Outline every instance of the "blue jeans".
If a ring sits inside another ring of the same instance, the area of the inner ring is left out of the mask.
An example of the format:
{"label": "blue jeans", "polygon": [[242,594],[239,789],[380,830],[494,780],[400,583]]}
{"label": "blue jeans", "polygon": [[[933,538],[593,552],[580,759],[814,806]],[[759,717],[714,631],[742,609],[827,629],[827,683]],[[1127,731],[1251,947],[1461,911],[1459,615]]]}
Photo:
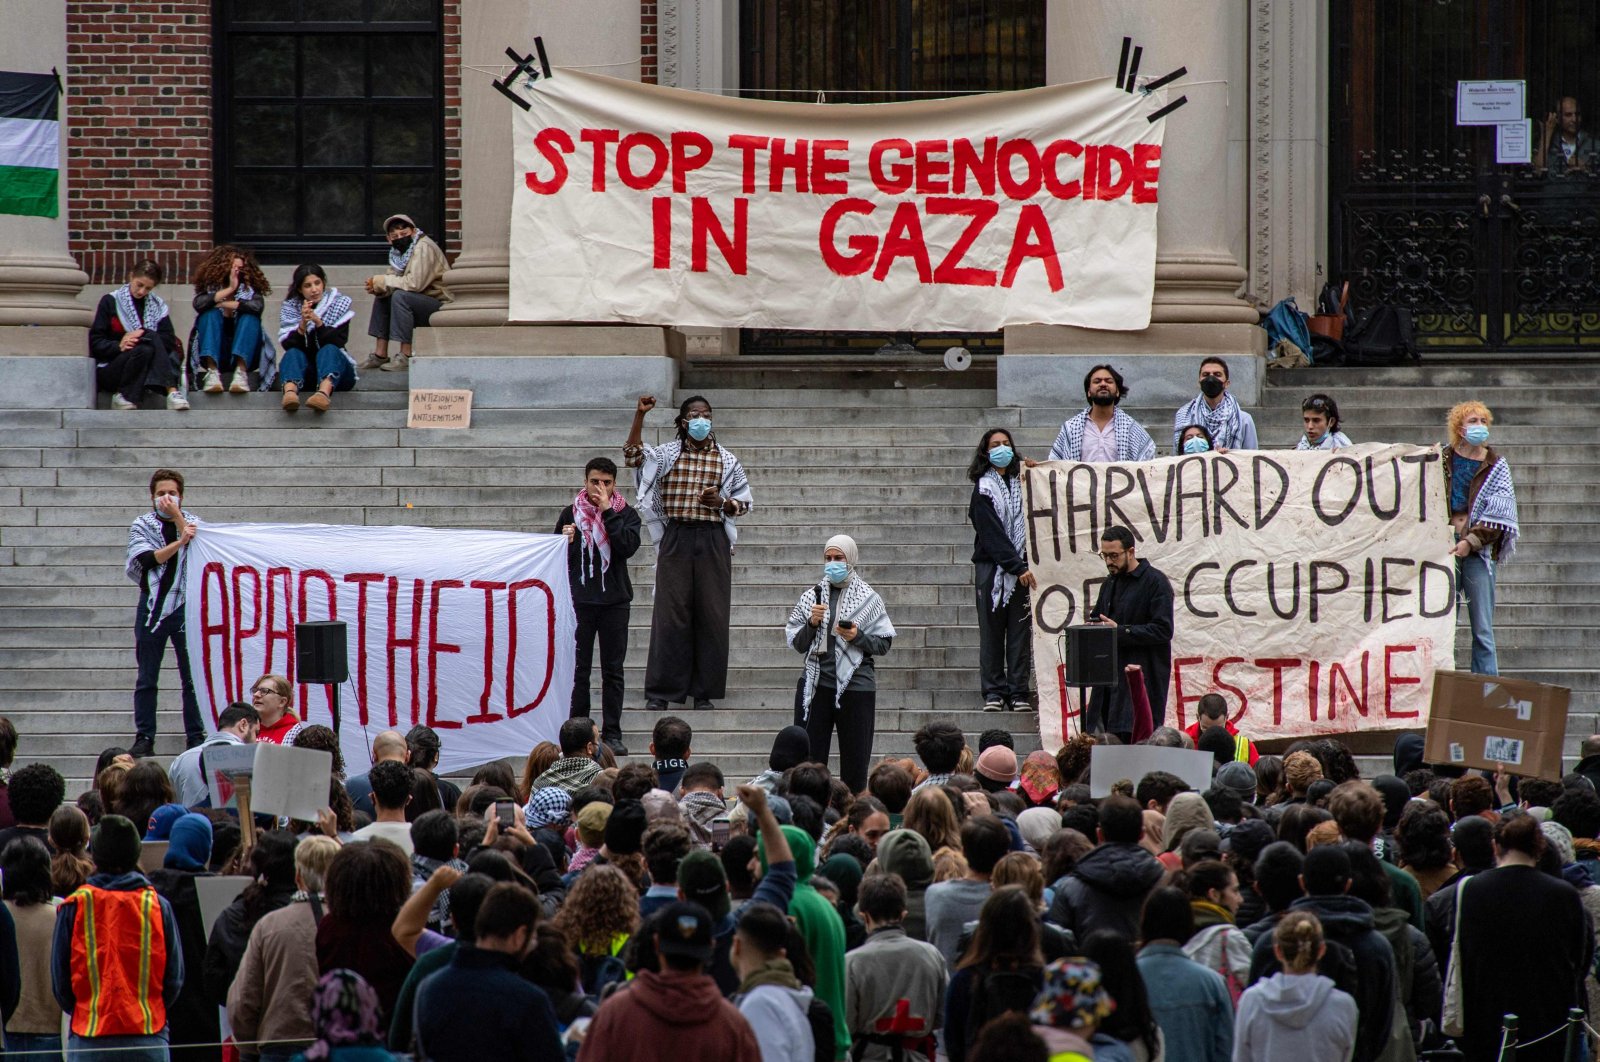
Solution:
{"label": "blue jeans", "polygon": [[[232,370],[237,359],[246,369],[255,370],[262,336],[260,318],[252,314],[236,314],[232,319],[226,318],[220,309],[212,308],[199,316],[196,326],[198,353],[199,358],[213,360],[220,372],[226,373]],[[231,346],[225,350],[224,342],[231,323]]]}
{"label": "blue jeans", "polygon": [[1493,616],[1495,589],[1494,561],[1486,552],[1478,552],[1457,560],[1458,588],[1468,614],[1472,634],[1471,673],[1483,675],[1498,675]]}
{"label": "blue jeans", "polygon": [[166,1030],[158,1034],[93,1037],[82,1037],[75,1033],[68,1033],[66,1062],[171,1062]]}
{"label": "blue jeans", "polygon": [[13,1032],[7,1031],[5,1035],[5,1057],[14,1058],[21,1062],[62,1062],[62,1043],[60,1034],[46,1034]]}
{"label": "blue jeans", "polygon": [[185,609],[180,607],[150,629],[146,627],[149,607],[148,597],[142,593],[136,615],[135,639],[138,675],[134,696],[135,735],[154,739],[156,732],[156,715],[159,675],[167,644],[171,643],[176,656],[182,689],[182,713],[186,739],[191,745],[203,738],[206,732],[202,722],[193,683],[184,631]]}
{"label": "blue jeans", "polygon": [[285,349],[282,355],[279,372],[279,384],[296,384],[302,389],[318,386],[323,379],[335,379],[334,391],[347,391],[354,387],[356,380],[355,369],[341,348],[330,344],[320,348],[315,355],[315,378],[309,385],[306,380],[308,361],[307,353],[299,347]]}

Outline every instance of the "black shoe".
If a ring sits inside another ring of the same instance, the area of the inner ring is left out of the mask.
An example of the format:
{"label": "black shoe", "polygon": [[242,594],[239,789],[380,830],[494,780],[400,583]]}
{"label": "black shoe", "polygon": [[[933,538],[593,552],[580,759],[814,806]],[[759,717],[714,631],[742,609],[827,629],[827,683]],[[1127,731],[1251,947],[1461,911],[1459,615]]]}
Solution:
{"label": "black shoe", "polygon": [[655,698],[647,699],[645,710],[660,713],[665,713],[668,709],[668,705],[666,701]]}
{"label": "black shoe", "polygon": [[137,759],[152,756],[154,752],[153,738],[142,735],[137,735],[129,750],[129,754]]}
{"label": "black shoe", "polygon": [[629,755],[629,751],[620,738],[612,737],[602,739],[604,744],[611,750],[615,757],[625,757]]}
{"label": "black shoe", "polygon": [[714,705],[712,701],[708,699],[696,699],[693,705],[694,711],[709,711],[714,710]]}

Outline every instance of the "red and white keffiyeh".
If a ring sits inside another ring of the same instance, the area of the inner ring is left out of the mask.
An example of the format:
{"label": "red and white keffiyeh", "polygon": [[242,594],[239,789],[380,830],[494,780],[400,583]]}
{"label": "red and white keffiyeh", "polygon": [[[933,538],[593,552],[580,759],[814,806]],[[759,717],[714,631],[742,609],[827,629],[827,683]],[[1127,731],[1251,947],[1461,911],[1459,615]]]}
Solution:
{"label": "red and white keffiyeh", "polygon": [[[610,570],[611,548],[602,513],[590,499],[586,490],[579,490],[572,503],[574,522],[582,539],[581,549],[583,561],[580,571],[580,578],[586,582],[594,575],[594,557],[598,556],[598,565],[603,587],[603,575]],[[626,503],[620,491],[613,491],[609,508],[611,512],[620,513],[624,508]]]}

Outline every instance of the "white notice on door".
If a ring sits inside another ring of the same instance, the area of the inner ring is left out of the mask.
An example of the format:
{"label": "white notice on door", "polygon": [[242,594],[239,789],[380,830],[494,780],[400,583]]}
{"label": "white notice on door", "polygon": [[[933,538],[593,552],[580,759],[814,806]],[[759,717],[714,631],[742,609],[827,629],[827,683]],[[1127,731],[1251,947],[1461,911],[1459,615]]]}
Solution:
{"label": "white notice on door", "polygon": [[1498,125],[1502,123],[1521,120],[1526,117],[1525,98],[1525,82],[1520,80],[1458,80],[1456,104],[1456,121],[1458,125]]}

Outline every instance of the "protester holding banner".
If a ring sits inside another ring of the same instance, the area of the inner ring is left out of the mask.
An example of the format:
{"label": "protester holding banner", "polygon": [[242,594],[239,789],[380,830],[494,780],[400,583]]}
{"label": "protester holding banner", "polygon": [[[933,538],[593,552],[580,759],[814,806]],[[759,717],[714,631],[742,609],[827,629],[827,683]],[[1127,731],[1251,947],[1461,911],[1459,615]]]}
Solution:
{"label": "protester holding banner", "polygon": [[796,724],[807,727],[812,759],[826,765],[835,728],[840,740],[840,776],[855,794],[865,790],[874,731],[876,679],[874,659],[888,652],[895,634],[882,599],[857,572],[858,548],[853,538],[843,534],[831,537],[824,548],[824,580],[804,591],[787,620],[786,637],[790,646],[806,658],[796,692]]}
{"label": "protester holding banner", "polygon": [[1174,450],[1180,446],[1183,429],[1192,424],[1206,425],[1216,448],[1253,450],[1259,448],[1253,418],[1228,391],[1229,377],[1227,364],[1222,358],[1213,356],[1202,360],[1199,372],[1200,394],[1178,410],[1174,418]]}
{"label": "protester holding banner", "polygon": [[153,754],[157,723],[156,712],[159,675],[169,640],[176,656],[182,690],[182,708],[187,748],[198,744],[206,737],[193,682],[185,631],[185,613],[188,549],[198,530],[199,519],[182,508],[184,477],[172,469],[157,469],[150,479],[152,510],[136,518],[130,526],[125,570],[129,579],[141,586],[135,622],[135,645],[138,675],[134,696],[135,738],[129,751],[135,758]]}
{"label": "protester holding banner", "polygon": [[1351,440],[1340,429],[1340,420],[1337,404],[1330,396],[1318,393],[1306,398],[1302,404],[1302,415],[1305,431],[1296,448],[1300,450],[1336,449],[1352,445]]}
{"label": "protester holding banner", "polygon": [[677,439],[660,446],[646,446],[641,442],[645,415],[657,404],[654,395],[640,397],[624,450],[627,466],[635,469],[641,517],[658,552],[651,637],[645,680],[646,708],[664,712],[668,702],[681,703],[692,698],[695,710],[708,710],[725,695],[731,600],[731,554],[737,542],[736,518],[750,512],[753,498],[743,466],[731,452],[719,447],[712,430],[712,406],[700,395],[684,400],[675,421]]}
{"label": "protester holding banner", "polygon": [[[1110,576],[1102,583],[1089,621],[1117,628],[1118,663],[1122,666],[1139,665],[1145,678],[1153,725],[1163,726],[1171,672],[1173,625],[1173,590],[1165,575],[1137,557],[1133,535],[1128,528],[1113,524],[1102,533],[1100,555]],[[1126,743],[1130,742],[1133,725],[1133,706],[1125,672],[1115,688],[1098,687],[1091,694],[1085,727],[1091,732],[1104,731],[1117,734]]]}
{"label": "protester holding banner", "polygon": [[1471,671],[1481,675],[1498,675],[1493,619],[1496,565],[1512,556],[1519,534],[1516,496],[1508,463],[1488,443],[1493,415],[1482,402],[1470,401],[1453,406],[1447,417],[1450,442],[1443,455],[1443,468],[1448,485],[1451,522],[1455,531],[1458,584],[1466,604],[1472,633]]}
{"label": "protester holding banner", "polygon": [[1025,525],[1019,462],[1010,433],[1002,428],[984,432],[967,470],[974,485],[967,516],[975,531],[973,561],[979,632],[979,669],[984,699],[983,711],[1028,711],[1033,707],[1029,699],[1031,664],[1029,590],[1037,584],[1025,560]]}
{"label": "protester holding banner", "polygon": [[570,716],[590,716],[590,680],[595,643],[598,638],[602,681],[602,716],[601,739],[618,757],[629,754],[622,743],[621,718],[624,696],[624,676],[632,587],[626,563],[640,548],[641,518],[616,489],[616,466],[609,458],[595,457],[585,466],[585,485],[558,517],[554,533],[565,535],[568,542],[569,583],[577,622],[577,646]]}
{"label": "protester holding banner", "polygon": [[1215,451],[1216,447],[1209,431],[1203,424],[1190,424],[1179,433],[1179,442],[1174,452],[1175,455],[1195,455]]}
{"label": "protester holding banner", "polygon": [[1097,365],[1090,370],[1084,381],[1085,398],[1091,403],[1084,411],[1063,423],[1050,452],[1050,460],[1103,462],[1108,461],[1141,461],[1155,458],[1155,444],[1143,427],[1117,407],[1130,391],[1121,374],[1110,365]]}
{"label": "protester holding banner", "polygon": [[289,296],[281,307],[278,338],[283,352],[278,374],[282,384],[282,409],[293,414],[300,406],[299,390],[310,380],[316,383],[315,392],[304,401],[308,408],[324,413],[330,406],[333,391],[348,391],[357,384],[355,361],[347,352],[349,325],[354,316],[352,299],[327,284],[325,271],[315,263],[303,263],[294,271]]}

